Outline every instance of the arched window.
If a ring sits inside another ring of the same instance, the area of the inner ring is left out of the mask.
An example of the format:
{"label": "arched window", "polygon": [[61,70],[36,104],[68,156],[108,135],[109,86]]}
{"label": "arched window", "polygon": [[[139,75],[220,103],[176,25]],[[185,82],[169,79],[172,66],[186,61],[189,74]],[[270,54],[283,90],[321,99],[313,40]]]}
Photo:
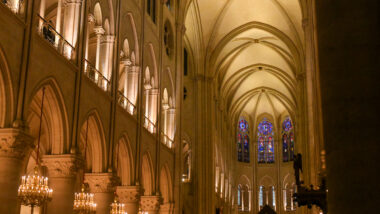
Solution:
{"label": "arched window", "polygon": [[248,122],[243,118],[241,118],[238,123],[237,142],[238,157],[238,161],[243,162],[249,163],[250,162],[249,151],[249,137]]}
{"label": "arched window", "polygon": [[272,123],[265,118],[264,118],[262,122],[259,123],[258,128],[258,162],[261,163],[274,163],[274,136],[273,127]]}
{"label": "arched window", "polygon": [[272,201],[271,205],[274,210],[276,210],[276,197],[275,188],[273,185],[271,188],[271,203]]}
{"label": "arched window", "polygon": [[259,210],[261,210],[263,208],[264,204],[265,197],[264,196],[265,188],[264,186],[260,186],[259,189]]}
{"label": "arched window", "polygon": [[147,0],[147,12],[152,19],[152,20],[155,24],[156,20],[156,0]]}
{"label": "arched window", "polygon": [[282,124],[282,134],[283,154],[283,162],[293,161],[294,157],[294,136],[293,125],[291,120],[290,117],[286,117]]}
{"label": "arched window", "polygon": [[242,186],[238,185],[237,196],[237,201],[239,209],[241,209],[241,195],[242,197],[241,192],[241,187]]}

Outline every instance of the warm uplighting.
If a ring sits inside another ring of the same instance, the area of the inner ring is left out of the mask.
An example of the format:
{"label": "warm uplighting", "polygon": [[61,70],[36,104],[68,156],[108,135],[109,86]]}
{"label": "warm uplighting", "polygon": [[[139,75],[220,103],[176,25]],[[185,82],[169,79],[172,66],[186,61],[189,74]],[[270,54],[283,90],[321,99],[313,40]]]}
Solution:
{"label": "warm uplighting", "polygon": [[43,205],[46,202],[51,200],[52,198],[52,194],[53,190],[49,188],[48,183],[48,178],[43,176],[39,175],[38,167],[35,167],[34,173],[33,175],[23,176],[22,179],[20,187],[19,185],[18,193],[18,197],[20,200],[22,205],[34,207]]}
{"label": "warm uplighting", "polygon": [[73,209],[75,213],[86,214],[96,213],[96,203],[94,203],[94,194],[90,193],[87,193],[85,190],[84,185],[82,185],[82,188],[80,193],[75,193],[74,205],[74,209]]}
{"label": "warm uplighting", "polygon": [[125,204],[119,202],[117,196],[116,196],[113,203],[111,205],[111,209],[110,214],[127,214],[127,212],[125,212]]}
{"label": "warm uplighting", "polygon": [[140,207],[139,210],[138,214],[148,214],[148,212],[142,211]]}

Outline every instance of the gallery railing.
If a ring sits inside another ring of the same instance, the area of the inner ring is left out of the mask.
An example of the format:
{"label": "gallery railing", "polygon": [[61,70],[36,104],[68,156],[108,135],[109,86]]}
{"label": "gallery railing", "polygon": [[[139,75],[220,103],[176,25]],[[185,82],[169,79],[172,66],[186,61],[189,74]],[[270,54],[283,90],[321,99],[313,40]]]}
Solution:
{"label": "gallery railing", "polygon": [[84,74],[101,89],[106,92],[110,92],[111,87],[110,81],[98,70],[88,61],[85,58],[84,60]]}
{"label": "gallery railing", "polygon": [[126,111],[132,115],[136,115],[136,108],[134,104],[125,96],[124,95],[122,92],[118,91],[118,101],[119,105],[125,109]]}

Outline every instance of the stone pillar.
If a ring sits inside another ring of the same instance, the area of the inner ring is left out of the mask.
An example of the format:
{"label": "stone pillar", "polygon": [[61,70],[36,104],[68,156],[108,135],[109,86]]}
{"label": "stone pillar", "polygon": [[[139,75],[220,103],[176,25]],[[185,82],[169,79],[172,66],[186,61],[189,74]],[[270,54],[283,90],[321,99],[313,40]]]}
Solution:
{"label": "stone pillar", "polygon": [[157,104],[159,96],[159,90],[157,89],[152,89],[148,92],[150,92],[150,104],[149,102],[150,108],[150,119],[153,124],[156,124],[157,118]]}
{"label": "stone pillar", "polygon": [[[167,136],[173,141],[174,141],[175,131],[176,124],[175,123],[176,114],[174,113],[176,112],[174,108],[171,108],[167,110],[167,122],[168,120],[167,129]],[[174,145],[168,145],[170,148]]]}
{"label": "stone pillar", "polygon": [[43,158],[43,165],[47,167],[48,171],[49,182],[49,186],[53,189],[53,196],[52,201],[47,204],[47,213],[64,214],[68,214],[72,213],[73,209],[74,195],[75,191],[76,177],[76,173],[79,166],[80,169],[80,160],[74,155],[69,154],[67,155],[45,155]]}
{"label": "stone pillar", "polygon": [[128,73],[127,72],[128,88],[128,94],[127,96],[131,103],[136,106],[138,93],[138,80],[140,68],[139,66],[132,66]]}
{"label": "stone pillar", "polygon": [[100,55],[101,53],[100,60],[100,69],[99,69],[103,75],[104,76],[108,79],[106,80],[110,80],[112,75],[112,65],[113,51],[113,47],[115,39],[115,37],[111,35],[105,35],[101,37],[100,46]]}
{"label": "stone pillar", "polygon": [[[77,41],[78,37],[78,32],[80,16],[80,12],[81,0],[66,0],[65,3],[64,17],[63,32],[63,36],[75,49]],[[71,58],[72,58],[72,52],[71,47],[67,46],[64,47],[65,50],[64,53]]]}
{"label": "stone pillar", "polygon": [[100,68],[100,48],[101,38],[104,33],[105,33],[104,29],[100,26],[96,26],[94,29],[96,36],[97,45],[96,46],[96,58],[95,67],[99,72]]}
{"label": "stone pillar", "polygon": [[158,214],[159,212],[160,204],[160,200],[161,200],[160,196],[141,196],[140,203],[140,204],[142,211],[146,212],[149,214]]}
{"label": "stone pillar", "polygon": [[[61,28],[62,12],[62,0],[58,0],[57,7],[56,25],[56,30],[60,35],[61,33]],[[55,42],[57,47],[58,47],[60,39],[61,38],[57,35],[56,34]]]}
{"label": "stone pillar", "polygon": [[248,211],[251,211],[252,209],[252,190],[248,190]]}
{"label": "stone pillar", "polygon": [[160,208],[159,213],[162,214],[172,214],[174,210],[174,203],[166,202],[168,203],[165,203],[161,205],[160,204]]}
{"label": "stone pillar", "polygon": [[18,129],[0,129],[0,190],[0,213],[12,214],[16,214],[18,210],[18,205],[17,196],[18,188],[23,171],[23,167],[25,163],[25,159],[29,156],[31,150],[34,146],[32,137],[22,131]]}
{"label": "stone pillar", "polygon": [[88,183],[90,188],[90,192],[94,194],[94,198],[96,205],[97,203],[96,213],[99,214],[108,214],[110,210],[110,206],[113,201],[114,198],[115,186],[117,180],[112,173],[86,173],[85,176],[85,183]]}
{"label": "stone pillar", "polygon": [[140,186],[118,186],[117,188],[116,186],[116,191],[119,198],[120,202],[125,204],[125,211],[129,214],[136,214],[138,213],[139,205],[139,201],[141,193],[141,189]]}

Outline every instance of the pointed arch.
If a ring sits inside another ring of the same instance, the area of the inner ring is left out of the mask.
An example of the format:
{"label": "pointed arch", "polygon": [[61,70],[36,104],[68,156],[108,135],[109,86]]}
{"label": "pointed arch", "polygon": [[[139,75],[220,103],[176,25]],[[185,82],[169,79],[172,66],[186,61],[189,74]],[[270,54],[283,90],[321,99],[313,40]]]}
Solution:
{"label": "pointed arch", "polygon": [[157,62],[155,54],[154,48],[152,43],[149,43],[149,49],[152,65],[154,81],[152,81],[152,87],[155,88],[158,86],[158,71]]}
{"label": "pointed arch", "polygon": [[130,145],[130,141],[127,135],[123,134],[121,138],[120,138],[115,151],[117,155],[117,159],[114,160],[117,161],[117,173],[121,180],[121,185],[126,186],[132,185],[132,181],[134,169],[133,168],[134,164],[133,157],[133,153]]}
{"label": "pointed arch", "polygon": [[129,12],[127,15],[128,15],[130,21],[131,27],[133,34],[134,42],[135,46],[134,47],[135,57],[135,61],[136,65],[139,65],[140,63],[140,56],[138,35],[137,33],[136,26],[134,19],[133,14]]}
{"label": "pointed arch", "polygon": [[84,157],[85,152],[84,150],[86,143],[86,135],[87,137],[87,148],[86,150],[87,154],[86,161],[86,166],[87,172],[100,173],[105,169],[107,159],[106,154],[106,150],[104,129],[99,115],[96,110],[91,110],[88,114],[81,127],[79,146],[79,150]]}
{"label": "pointed arch", "polygon": [[172,177],[169,168],[167,164],[166,164],[161,168],[160,177],[160,187],[161,195],[163,199],[163,203],[166,204],[172,202]]}
{"label": "pointed arch", "polygon": [[68,145],[69,134],[67,111],[64,102],[63,96],[57,82],[52,77],[41,82],[36,88],[30,99],[27,112],[26,113],[27,123],[30,129],[30,133],[37,140],[40,119],[39,121],[41,109],[41,104],[43,92],[43,87],[45,90],[43,112],[42,118],[41,143],[43,154],[63,154],[69,151]]}
{"label": "pointed arch", "polygon": [[5,54],[3,51],[2,47],[0,47],[0,128],[6,127],[6,123],[10,123],[12,119],[14,116],[14,96],[11,78],[10,73],[10,69],[9,69]]}
{"label": "pointed arch", "polygon": [[102,26],[103,22],[103,19],[101,7],[99,2],[95,4],[94,8],[94,12],[95,22],[97,26]]}
{"label": "pointed arch", "polygon": [[143,155],[141,167],[142,168],[141,172],[142,176],[141,174],[142,187],[144,188],[144,194],[145,196],[149,196],[153,194],[153,190],[154,186],[153,182],[154,180],[154,176],[153,165],[150,153],[148,152],[147,152]]}

